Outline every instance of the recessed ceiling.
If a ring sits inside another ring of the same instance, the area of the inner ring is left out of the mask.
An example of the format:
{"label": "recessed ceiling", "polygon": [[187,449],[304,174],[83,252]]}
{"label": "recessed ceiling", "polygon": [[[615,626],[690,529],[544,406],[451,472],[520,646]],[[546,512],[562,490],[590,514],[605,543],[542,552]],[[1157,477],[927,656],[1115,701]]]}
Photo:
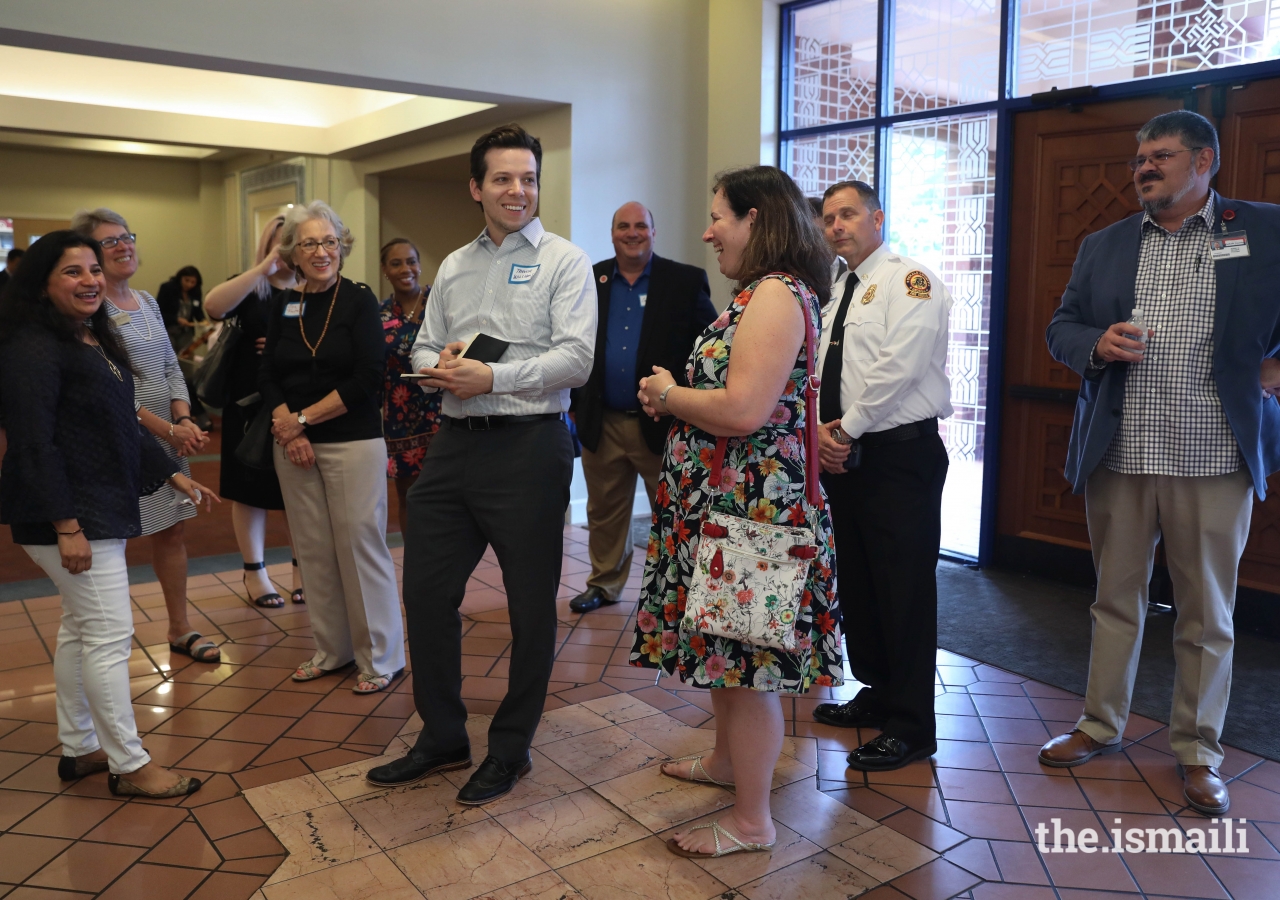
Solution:
{"label": "recessed ceiling", "polygon": [[123,139],[300,152],[327,155],[488,109],[494,104],[86,55],[0,45],[0,126]]}
{"label": "recessed ceiling", "polygon": [[0,128],[0,144],[5,145],[48,147],[73,150],[134,155],[174,157],[193,159],[202,159],[218,154],[218,149],[178,144],[164,144],[97,138],[86,138],[47,134],[11,131]]}

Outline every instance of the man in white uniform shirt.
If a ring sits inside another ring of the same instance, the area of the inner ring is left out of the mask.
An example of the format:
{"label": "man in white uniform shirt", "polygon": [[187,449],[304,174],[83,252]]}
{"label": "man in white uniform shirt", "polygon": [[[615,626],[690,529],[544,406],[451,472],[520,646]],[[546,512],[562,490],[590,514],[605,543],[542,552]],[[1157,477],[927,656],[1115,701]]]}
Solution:
{"label": "man in white uniform shirt", "polygon": [[[377,785],[407,784],[437,772],[471,766],[466,707],[461,697],[461,618],[459,612],[470,577],[488,546],[493,546],[504,577],[512,634],[509,688],[488,730],[488,755],[457,796],[460,803],[476,806],[504,796],[531,767],[530,745],[544,706],[557,637],[556,611],[573,453],[561,414],[568,409],[570,389],[585,384],[592,367],[596,336],[597,304],[590,260],[582,249],[545,230],[536,216],[541,160],[541,143],[517,125],[502,126],[476,140],[471,152],[471,195],[482,207],[487,227],[474,241],[449,255],[440,267],[413,352],[413,364],[425,387],[444,390],[442,428],[431,444],[422,473],[408,495],[409,511],[404,560],[404,592],[416,707],[425,725],[413,749],[403,758],[371,770],[367,779]],[[479,333],[510,343],[496,363],[460,357],[466,340]]]}
{"label": "man in white uniform shirt", "polygon": [[851,672],[865,686],[851,702],[819,704],[814,713],[815,720],[840,727],[876,727],[883,732],[848,755],[848,766],[869,772],[896,769],[937,752],[934,701],[937,602],[936,565],[940,542],[940,507],[949,458],[938,432],[938,420],[952,414],[946,364],[951,295],[935,274],[918,262],[890,251],[881,237],[884,215],[874,189],[860,181],[833,184],[824,194],[824,231],[831,247],[849,266],[833,284],[832,299],[823,313],[823,336],[819,354],[822,481],[830,503],[837,553],[837,584]]}

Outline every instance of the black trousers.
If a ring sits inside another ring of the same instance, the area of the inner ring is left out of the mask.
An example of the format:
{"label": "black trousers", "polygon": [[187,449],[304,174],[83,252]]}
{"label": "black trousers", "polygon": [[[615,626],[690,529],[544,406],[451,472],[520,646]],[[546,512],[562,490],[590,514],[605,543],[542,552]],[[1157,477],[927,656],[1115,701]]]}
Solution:
{"label": "black trousers", "polygon": [[937,632],[937,559],[940,546],[941,497],[948,467],[946,448],[937,433],[918,438],[864,449],[860,467],[841,474],[820,476],[829,500],[836,547],[837,587],[850,670],[868,689],[859,694],[860,701],[886,714],[884,733],[917,744],[935,741],[934,690]]}
{"label": "black trousers", "polygon": [[503,574],[513,639],[508,691],[489,729],[489,753],[510,763],[524,759],[542,714],[557,638],[556,600],[562,564],[564,517],[569,500],[573,453],[568,431],[561,421],[545,420],[488,431],[470,431],[446,421],[431,443],[421,474],[408,493],[408,531],[404,559],[404,594],[416,709],[425,723],[416,748],[430,756],[467,747],[466,708],[460,696],[462,623],[459,611],[471,575],[489,544],[493,547]]}

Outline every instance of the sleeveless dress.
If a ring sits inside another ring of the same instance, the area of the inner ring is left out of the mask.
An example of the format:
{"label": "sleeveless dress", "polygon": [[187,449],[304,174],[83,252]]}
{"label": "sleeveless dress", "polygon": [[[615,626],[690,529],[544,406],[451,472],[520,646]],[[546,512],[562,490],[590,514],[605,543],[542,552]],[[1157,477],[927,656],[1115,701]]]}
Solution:
{"label": "sleeveless dress", "polygon": [[[422,321],[421,314],[414,320],[406,319],[402,308],[393,296],[381,302],[380,312],[387,349],[383,407],[384,431],[388,447],[387,475],[391,478],[414,477],[419,476],[429,444],[441,425],[441,406],[444,392],[425,393],[416,385],[404,381],[399,375],[413,372],[411,355]],[[421,302],[424,307],[428,299],[430,287],[426,285]]]}
{"label": "sleeveless dress", "polygon": [[[705,509],[774,524],[805,528],[811,519],[805,494],[806,448],[804,441],[806,350],[803,344],[783,394],[767,424],[747,437],[729,438],[719,488],[708,484],[717,437],[678,419],[668,435],[658,487],[630,664],[635,666],[661,669],[669,675],[678,672],[682,681],[703,688],[747,687],[765,691],[804,693],[813,685],[836,686],[843,683],[840,619],[834,592],[834,544],[825,498],[816,513],[818,553],[812,564],[806,586],[808,603],[795,625],[802,638],[795,652],[748,645],[731,639],[683,631],[680,627],[696,556],[698,523]],[[686,369],[687,385],[696,389],[724,389],[737,325],[760,280],[745,288],[696,341]],[[818,298],[805,283],[784,275],[768,275],[785,283],[820,334],[821,323]]]}
{"label": "sleeveless dress", "polygon": [[[106,303],[108,314],[129,355],[132,366],[139,373],[135,378],[135,403],[167,422],[171,420],[171,400],[190,401],[188,390],[156,300],[146,291],[132,290],[139,309],[127,311],[119,309],[108,299]],[[185,498],[166,483],[153,493],[140,498],[141,536],[148,536],[169,528],[179,521],[196,516],[197,510],[193,504],[180,502]],[[166,441],[153,437],[174,463],[178,464],[183,474],[190,478],[190,466]]]}

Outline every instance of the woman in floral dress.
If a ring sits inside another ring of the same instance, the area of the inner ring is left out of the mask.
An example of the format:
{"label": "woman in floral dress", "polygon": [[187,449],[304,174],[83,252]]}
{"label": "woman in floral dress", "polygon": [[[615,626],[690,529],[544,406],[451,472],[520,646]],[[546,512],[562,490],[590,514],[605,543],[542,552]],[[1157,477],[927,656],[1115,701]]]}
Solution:
{"label": "woman in floral dress", "polygon": [[[843,682],[839,616],[833,591],[834,552],[825,500],[812,518],[806,497],[805,382],[807,361],[805,315],[820,332],[819,310],[830,294],[830,252],[813,221],[806,199],[789,177],[774,167],[758,166],[722,174],[715,185],[710,227],[702,238],[716,248],[721,273],[737,282],[738,296],[696,342],[681,385],[664,369],[640,381],[640,397],[648,415],[671,414],[677,417],[666,444],[631,658],[632,665],[660,668],[694,687],[711,689],[717,732],[716,750],[707,756],[666,763],[663,773],[680,779],[736,786],[735,807],[715,825],[678,832],[668,846],[676,854],[697,856],[770,849],[776,836],[769,808],[769,789],[785,731],[779,693],[801,694],[813,685],[834,686]],[[800,644],[790,653],[686,630],[681,625],[697,549],[696,534],[703,511],[708,509],[766,523],[797,527],[816,521],[818,553],[810,568],[801,613],[795,624]],[[717,436],[729,438],[719,486],[709,484]]]}
{"label": "woman in floral dress", "polygon": [[443,392],[425,393],[417,386],[400,378],[401,374],[412,373],[411,352],[419,330],[430,290],[430,285],[420,285],[420,257],[416,246],[406,239],[395,239],[383,245],[380,252],[382,272],[392,286],[393,295],[383,302],[380,311],[387,348],[384,394],[384,432],[388,447],[388,477],[394,480],[398,501],[398,519],[402,537],[407,529],[407,492],[419,476],[430,441],[440,427],[440,408]]}

